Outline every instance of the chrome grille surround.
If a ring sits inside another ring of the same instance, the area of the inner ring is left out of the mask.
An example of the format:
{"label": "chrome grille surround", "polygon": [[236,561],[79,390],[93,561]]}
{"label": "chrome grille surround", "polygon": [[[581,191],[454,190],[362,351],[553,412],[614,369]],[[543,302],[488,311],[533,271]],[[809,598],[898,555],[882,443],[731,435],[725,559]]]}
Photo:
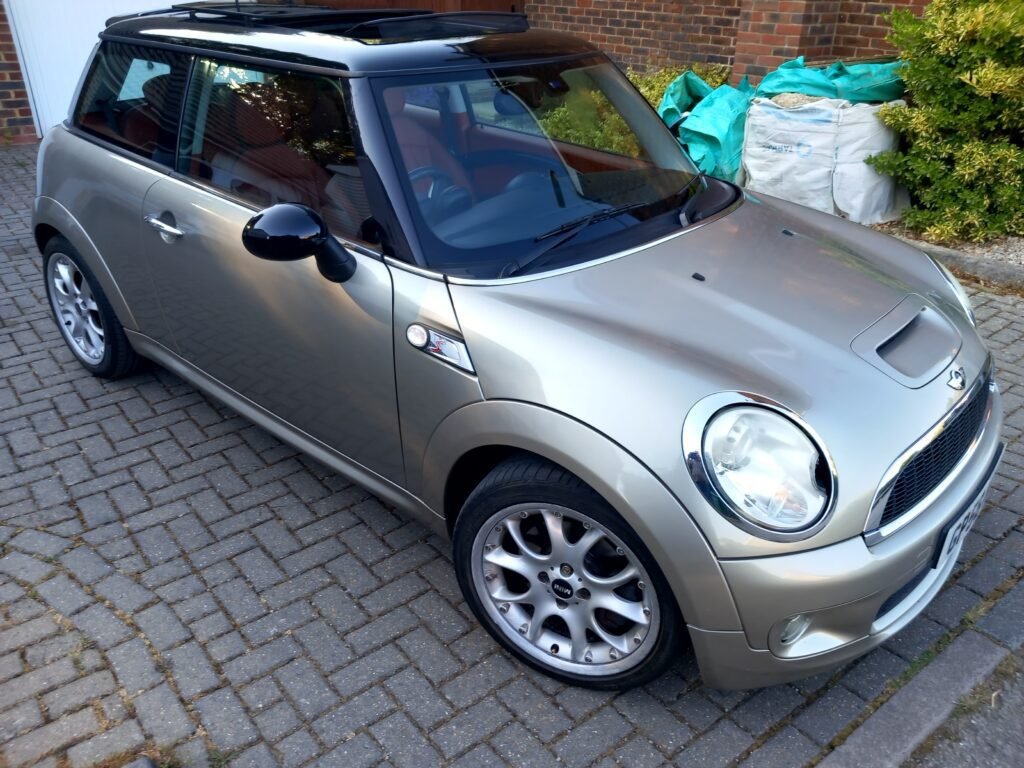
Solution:
{"label": "chrome grille surround", "polygon": [[[871,546],[899,530],[925,511],[957,477],[973,456],[992,412],[992,393],[996,387],[992,374],[992,365],[990,357],[980,374],[964,395],[944,417],[895,461],[885,473],[872,502],[864,534],[866,543]],[[930,447],[935,453],[935,444],[946,435],[956,436],[967,426],[961,418],[975,422],[957,449],[958,454],[936,482],[928,485],[923,495],[913,494],[903,509],[886,508],[903,472],[910,468],[912,472],[915,460],[926,457]],[[973,412],[973,408],[980,411],[980,418]]]}

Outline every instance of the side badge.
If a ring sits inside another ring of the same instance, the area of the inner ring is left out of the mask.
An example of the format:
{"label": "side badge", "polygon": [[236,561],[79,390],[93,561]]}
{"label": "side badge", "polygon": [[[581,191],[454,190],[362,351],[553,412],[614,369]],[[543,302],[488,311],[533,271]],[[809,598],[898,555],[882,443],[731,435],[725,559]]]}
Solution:
{"label": "side badge", "polygon": [[966,377],[964,368],[961,366],[957,366],[950,371],[950,375],[946,385],[956,390],[964,390],[966,383]]}
{"label": "side badge", "polygon": [[414,323],[407,328],[406,336],[409,343],[414,347],[470,373],[475,373],[475,369],[469,356],[468,349],[463,341],[433,329]]}

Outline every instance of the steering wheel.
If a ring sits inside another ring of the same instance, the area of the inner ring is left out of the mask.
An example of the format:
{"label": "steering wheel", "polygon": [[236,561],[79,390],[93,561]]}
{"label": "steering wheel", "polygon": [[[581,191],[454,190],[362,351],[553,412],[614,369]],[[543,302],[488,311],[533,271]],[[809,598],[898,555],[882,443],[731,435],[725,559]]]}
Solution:
{"label": "steering wheel", "polygon": [[431,223],[443,220],[472,206],[472,200],[469,191],[455,184],[450,174],[435,166],[422,166],[411,171],[408,176],[411,185],[415,187],[416,183],[424,179],[429,179],[431,183],[425,194],[415,192],[425,219]]}

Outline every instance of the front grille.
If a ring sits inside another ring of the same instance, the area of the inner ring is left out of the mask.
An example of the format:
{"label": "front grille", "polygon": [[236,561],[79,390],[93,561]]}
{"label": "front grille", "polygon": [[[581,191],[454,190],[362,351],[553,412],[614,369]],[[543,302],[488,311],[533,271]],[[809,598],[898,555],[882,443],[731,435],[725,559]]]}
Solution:
{"label": "front grille", "polygon": [[886,503],[879,525],[884,526],[903,515],[929,494],[949,474],[964,455],[981,427],[987,407],[989,396],[989,386],[982,386],[972,395],[972,399],[935,439],[906,465],[897,477]]}

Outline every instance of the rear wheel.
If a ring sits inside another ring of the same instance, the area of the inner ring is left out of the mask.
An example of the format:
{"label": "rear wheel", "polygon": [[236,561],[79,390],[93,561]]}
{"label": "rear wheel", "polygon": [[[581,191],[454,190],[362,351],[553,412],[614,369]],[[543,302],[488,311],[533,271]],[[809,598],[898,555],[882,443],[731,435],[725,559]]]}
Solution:
{"label": "rear wheel", "polygon": [[526,663],[560,680],[592,688],[627,688],[646,682],[664,670],[679,650],[680,617],[667,584],[648,550],[620,516],[597,494],[573,474],[539,458],[515,458],[496,467],[469,497],[457,520],[454,533],[454,561],[460,585],[477,618],[502,645]]}
{"label": "rear wheel", "polygon": [[81,257],[66,239],[57,235],[48,242],[44,251],[44,273],[46,290],[54,317],[66,343],[82,365],[95,376],[114,379],[128,375],[137,369],[140,359],[130,345],[123,328],[93,274]]}

